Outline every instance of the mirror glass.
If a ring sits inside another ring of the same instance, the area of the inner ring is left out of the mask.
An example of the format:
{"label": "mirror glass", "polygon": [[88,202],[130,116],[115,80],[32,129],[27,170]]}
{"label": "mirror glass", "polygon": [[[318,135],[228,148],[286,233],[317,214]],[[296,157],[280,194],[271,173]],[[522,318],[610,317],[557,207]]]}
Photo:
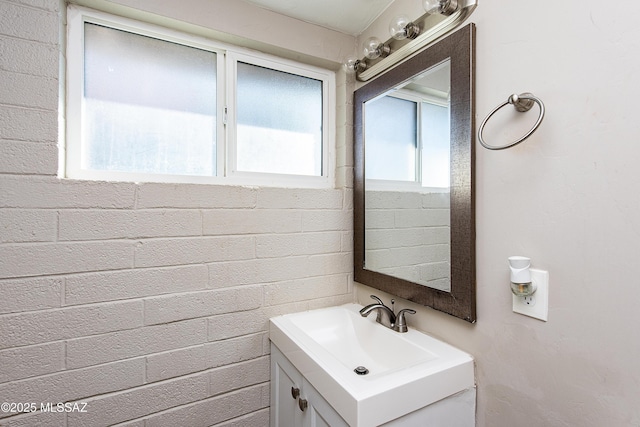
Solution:
{"label": "mirror glass", "polygon": [[357,90],[354,96],[354,267],[356,281],[392,294],[451,314],[475,323],[475,221],[473,185],[474,137],[474,25],[470,24],[434,44]]}
{"label": "mirror glass", "polygon": [[364,102],[364,138],[366,142],[365,161],[365,268],[445,291],[450,291],[450,129],[449,100],[451,61],[448,59],[400,86],[374,99]]}

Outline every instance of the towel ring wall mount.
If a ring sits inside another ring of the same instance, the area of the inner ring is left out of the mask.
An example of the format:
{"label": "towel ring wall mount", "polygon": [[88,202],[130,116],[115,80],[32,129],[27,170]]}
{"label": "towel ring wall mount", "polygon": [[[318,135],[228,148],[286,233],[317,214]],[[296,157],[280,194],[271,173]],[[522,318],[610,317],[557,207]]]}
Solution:
{"label": "towel ring wall mount", "polygon": [[[512,147],[522,142],[535,132],[543,120],[545,112],[545,108],[543,102],[532,94],[524,92],[519,95],[513,94],[503,103],[491,111],[483,121],[480,126],[478,133],[478,138],[482,146],[491,150],[500,150]],[[518,112],[527,112],[537,103],[540,111],[538,119],[534,125],[524,136],[513,142],[500,146],[491,146],[486,143],[483,138],[483,134],[485,126],[489,119],[499,110],[503,107],[509,104],[513,105]]]}

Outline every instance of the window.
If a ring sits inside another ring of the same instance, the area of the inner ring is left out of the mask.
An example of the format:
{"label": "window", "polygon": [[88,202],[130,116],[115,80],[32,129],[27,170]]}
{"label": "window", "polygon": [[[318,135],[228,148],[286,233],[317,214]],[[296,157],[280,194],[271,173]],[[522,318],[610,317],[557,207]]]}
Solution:
{"label": "window", "polygon": [[332,175],[329,162],[333,140],[335,85],[333,72],[217,43],[204,39],[70,5],[68,19],[66,176],[71,178],[146,181],[231,183],[297,186],[330,186]]}
{"label": "window", "polygon": [[[258,66],[243,62],[237,62],[237,136],[236,140],[237,152],[237,167],[239,171],[294,174],[315,176],[322,175],[322,82],[314,79]],[[299,161],[291,161],[293,157]]]}
{"label": "window", "polygon": [[135,173],[216,176],[216,53],[135,34],[90,23],[84,23],[84,89],[82,117],[83,121],[80,168],[97,171],[125,171]]}

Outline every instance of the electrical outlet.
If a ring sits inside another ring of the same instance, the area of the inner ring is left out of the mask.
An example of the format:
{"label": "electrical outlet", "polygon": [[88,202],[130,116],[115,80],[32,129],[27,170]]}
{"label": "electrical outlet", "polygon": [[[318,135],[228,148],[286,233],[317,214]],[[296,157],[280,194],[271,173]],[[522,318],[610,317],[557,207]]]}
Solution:
{"label": "electrical outlet", "polygon": [[537,287],[536,291],[533,295],[526,297],[519,297],[512,294],[513,302],[513,311],[517,313],[521,314],[542,320],[547,322],[548,314],[549,275],[550,274],[546,271],[534,269],[530,269],[532,282]]}

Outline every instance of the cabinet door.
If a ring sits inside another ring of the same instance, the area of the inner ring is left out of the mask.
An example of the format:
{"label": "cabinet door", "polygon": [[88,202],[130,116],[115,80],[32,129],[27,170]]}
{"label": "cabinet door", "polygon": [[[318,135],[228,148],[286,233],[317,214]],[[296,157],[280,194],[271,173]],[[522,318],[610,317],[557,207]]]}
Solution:
{"label": "cabinet door", "polygon": [[298,400],[297,395],[302,392],[302,376],[274,346],[272,346],[271,357],[271,418],[270,422],[272,427],[299,427],[303,425],[303,414],[298,407]]}
{"label": "cabinet door", "polygon": [[270,421],[271,427],[350,427],[328,403],[272,343],[271,348],[271,417]]}
{"label": "cabinet door", "polygon": [[340,416],[317,391],[313,386],[305,380],[304,383],[304,392],[309,403],[309,406],[306,412],[305,427],[349,427],[348,425]]}

